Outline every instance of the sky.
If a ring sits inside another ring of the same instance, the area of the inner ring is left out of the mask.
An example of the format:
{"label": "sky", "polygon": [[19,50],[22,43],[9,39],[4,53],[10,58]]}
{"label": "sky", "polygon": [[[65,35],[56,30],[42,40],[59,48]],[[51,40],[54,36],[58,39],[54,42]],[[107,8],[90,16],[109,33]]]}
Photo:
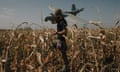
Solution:
{"label": "sky", "polygon": [[[23,22],[35,23],[40,25],[43,26],[54,27],[54,25],[53,25],[48,22],[41,22],[41,20],[45,20],[43,19],[51,13],[51,12],[48,7],[49,5],[55,6],[62,9],[64,11],[69,11],[71,8],[71,6],[73,3],[77,5],[75,6],[78,8],[85,8],[85,10],[79,14],[78,15],[79,17],[84,19],[87,20],[93,20],[98,21],[98,20],[103,22],[105,27],[112,27],[117,19],[120,19],[120,0],[0,0],[0,29],[12,28],[15,27]],[[69,21],[69,24],[71,25]]]}

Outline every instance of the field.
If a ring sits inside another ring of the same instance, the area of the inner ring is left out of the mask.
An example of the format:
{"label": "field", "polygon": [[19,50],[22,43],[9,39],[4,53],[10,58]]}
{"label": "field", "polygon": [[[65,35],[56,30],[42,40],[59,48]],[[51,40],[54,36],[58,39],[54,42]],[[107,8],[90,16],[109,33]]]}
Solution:
{"label": "field", "polygon": [[[64,66],[63,59],[62,59],[60,51],[53,45],[57,44],[57,40],[56,35],[52,35],[52,34],[55,30],[54,29],[44,28],[42,29],[35,30],[29,29],[24,29],[4,30],[0,30],[0,72],[63,72],[63,71],[65,67]],[[99,29],[98,28],[94,29],[84,28],[78,28],[74,26],[68,28],[68,32],[66,37],[67,47],[68,45],[67,54],[69,61],[70,71],[73,72],[120,72],[120,28]]]}

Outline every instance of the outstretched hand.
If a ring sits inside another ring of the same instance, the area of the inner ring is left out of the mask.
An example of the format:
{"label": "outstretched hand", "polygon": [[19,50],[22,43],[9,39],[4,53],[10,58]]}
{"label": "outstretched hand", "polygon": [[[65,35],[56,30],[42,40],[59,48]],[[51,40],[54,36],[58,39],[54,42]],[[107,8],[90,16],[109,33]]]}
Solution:
{"label": "outstretched hand", "polygon": [[53,31],[52,34],[52,35],[56,35],[57,33],[57,31]]}

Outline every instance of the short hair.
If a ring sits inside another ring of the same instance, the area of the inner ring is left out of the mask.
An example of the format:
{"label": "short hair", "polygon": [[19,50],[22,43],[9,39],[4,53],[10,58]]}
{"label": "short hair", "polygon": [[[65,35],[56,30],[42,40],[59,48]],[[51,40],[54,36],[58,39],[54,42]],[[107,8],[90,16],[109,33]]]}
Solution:
{"label": "short hair", "polygon": [[55,12],[55,15],[61,15],[62,14],[62,10],[61,9],[57,9]]}

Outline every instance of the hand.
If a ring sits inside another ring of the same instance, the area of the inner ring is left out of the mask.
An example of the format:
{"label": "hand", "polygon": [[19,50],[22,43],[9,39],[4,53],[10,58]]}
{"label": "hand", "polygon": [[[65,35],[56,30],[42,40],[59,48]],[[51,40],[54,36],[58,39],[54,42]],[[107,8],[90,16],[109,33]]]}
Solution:
{"label": "hand", "polygon": [[57,33],[58,32],[53,32],[52,35],[56,35]]}

